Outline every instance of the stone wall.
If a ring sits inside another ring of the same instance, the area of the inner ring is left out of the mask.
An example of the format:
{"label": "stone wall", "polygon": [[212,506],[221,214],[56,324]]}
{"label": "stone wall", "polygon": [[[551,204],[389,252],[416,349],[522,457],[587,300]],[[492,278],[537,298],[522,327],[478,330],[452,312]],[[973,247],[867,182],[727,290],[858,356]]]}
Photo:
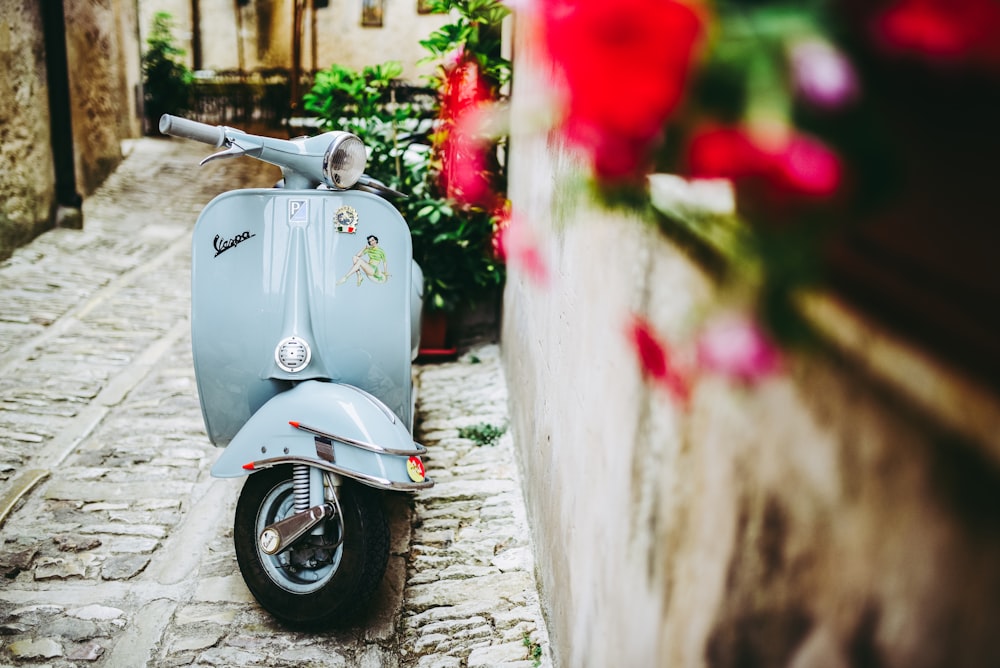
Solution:
{"label": "stone wall", "polygon": [[825,343],[813,349],[788,351],[783,373],[752,388],[709,377],[699,380],[687,405],[644,381],[624,331],[631,312],[645,316],[668,341],[684,341],[697,318],[723,305],[723,296],[709,272],[685,247],[637,219],[599,209],[576,187],[570,158],[526,121],[543,85],[523,59],[516,63],[510,193],[516,209],[527,215],[551,270],[549,283],[539,285],[511,268],[505,294],[502,338],[513,434],[521,462],[542,598],[557,665],[576,668],[615,666],[697,667],[808,666],[952,667],[1000,665],[1000,414],[997,398],[831,297],[820,294],[802,308]]}
{"label": "stone wall", "polygon": [[[0,187],[5,195],[0,202],[0,258],[54,224],[56,201],[45,44],[40,3],[24,0],[1,0],[0,5],[0,111]],[[73,126],[76,191],[83,196],[89,195],[122,160],[121,139],[140,134],[136,105],[136,87],[140,80],[138,38],[134,3],[123,0],[100,2],[93,0],[65,0],[67,61],[69,73],[70,105]]]}
{"label": "stone wall", "polygon": [[64,0],[67,27],[66,36],[78,191],[84,196],[91,194],[122,160],[121,139],[139,135],[134,86],[138,81],[138,38],[134,27],[135,16],[134,5],[122,0],[103,2],[92,0]]}
{"label": "stone wall", "polygon": [[11,249],[34,237],[49,225],[54,199],[54,176],[50,152],[50,135],[44,46],[40,8],[34,0],[1,0],[0,5],[0,193],[0,258],[6,257]]}

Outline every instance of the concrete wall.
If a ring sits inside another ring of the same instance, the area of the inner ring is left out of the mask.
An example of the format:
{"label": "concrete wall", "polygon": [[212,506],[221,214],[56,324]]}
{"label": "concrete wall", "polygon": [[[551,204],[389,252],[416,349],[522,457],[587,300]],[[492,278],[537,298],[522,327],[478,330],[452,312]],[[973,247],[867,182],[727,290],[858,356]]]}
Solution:
{"label": "concrete wall", "polygon": [[522,57],[516,64],[510,193],[516,210],[527,216],[552,273],[549,285],[537,285],[511,267],[505,294],[502,339],[514,440],[519,451],[542,596],[557,665],[575,668],[616,666],[721,667],[1000,666],[1000,411],[996,397],[832,299],[819,295],[802,306],[827,344],[811,351],[789,351],[783,374],[751,388],[708,377],[697,382],[688,407],[644,382],[624,332],[629,313],[643,314],[669,342],[685,342],[693,323],[725,302],[719,287],[698,260],[653,227],[595,206],[575,184],[572,160],[531,122],[531,105],[545,85]]}
{"label": "concrete wall", "polygon": [[[433,65],[419,65],[418,61],[427,54],[418,43],[449,19],[438,15],[417,13],[417,0],[384,0],[382,27],[361,26],[362,0],[330,0],[328,7],[306,12],[304,20],[301,64],[302,70],[324,69],[335,63],[356,69],[393,60],[401,61],[404,68],[403,78],[413,83],[422,83],[420,77],[433,71]],[[293,0],[252,0],[237,11],[233,0],[199,0],[203,70],[237,70],[241,65],[245,71],[273,68],[291,69]],[[140,18],[143,44],[156,11],[166,11],[175,18],[177,44],[186,50],[186,63],[193,68],[191,0],[140,0]]]}

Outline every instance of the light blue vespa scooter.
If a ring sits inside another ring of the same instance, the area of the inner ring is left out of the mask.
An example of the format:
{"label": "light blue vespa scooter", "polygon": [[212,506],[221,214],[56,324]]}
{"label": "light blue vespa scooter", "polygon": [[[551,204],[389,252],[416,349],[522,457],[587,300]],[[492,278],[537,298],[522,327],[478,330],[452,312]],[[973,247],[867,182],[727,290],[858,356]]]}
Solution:
{"label": "light blue vespa scooter", "polygon": [[193,231],[192,334],[194,363],[205,426],[213,444],[226,447],[211,470],[215,477],[248,476],[237,503],[234,528],[235,551],[243,577],[258,602],[280,621],[296,627],[315,628],[349,622],[378,586],[388,561],[389,529],[379,495],[385,491],[409,492],[430,487],[420,456],[426,450],[411,438],[414,407],[411,366],[417,350],[423,278],[413,260],[409,227],[386,198],[400,195],[364,175],[367,150],[357,135],[334,131],[310,138],[280,140],[164,115],[159,123],[161,133],[196,140],[225,149],[201,161],[246,155],[281,167],[284,188],[237,190],[219,195],[204,208]]}

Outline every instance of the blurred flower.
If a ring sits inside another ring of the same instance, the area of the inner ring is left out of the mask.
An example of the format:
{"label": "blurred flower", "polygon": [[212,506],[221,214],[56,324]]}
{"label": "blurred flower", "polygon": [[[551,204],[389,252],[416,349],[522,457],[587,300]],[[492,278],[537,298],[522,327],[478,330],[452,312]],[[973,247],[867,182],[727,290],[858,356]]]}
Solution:
{"label": "blurred flower", "polygon": [[646,165],[650,145],[658,139],[664,123],[681,101],[690,72],[695,50],[704,29],[702,16],[689,4],[676,0],[624,0],[615,4],[597,0],[550,0],[543,6],[541,32],[547,54],[562,77],[568,96],[563,128],[567,140],[589,153],[598,177],[613,180],[640,176]]}
{"label": "blurred flower", "polygon": [[818,39],[796,41],[789,49],[794,86],[801,97],[813,106],[824,109],[834,109],[842,107],[854,101],[859,94],[859,85],[855,71],[847,57],[828,42]]}
{"label": "blurred flower", "polygon": [[739,314],[728,314],[709,323],[699,336],[697,342],[697,357],[701,368],[746,382],[755,382],[777,371],[780,365],[780,353],[756,322],[747,316]]}
{"label": "blurred flower", "polygon": [[766,152],[770,165],[771,180],[779,196],[784,194],[790,197],[801,196],[805,198],[827,199],[833,197],[842,183],[843,176],[841,162],[838,155],[818,140],[803,134],[793,133],[779,146],[774,150]]}
{"label": "blurred flower", "polygon": [[446,197],[465,207],[475,206],[487,209],[491,208],[498,197],[493,188],[492,175],[488,162],[491,146],[487,140],[475,134],[470,121],[475,112],[467,112],[456,120],[442,146],[442,163],[441,178]]}
{"label": "blurred flower", "polygon": [[651,324],[641,316],[632,314],[627,326],[627,337],[639,359],[642,371],[645,377],[665,389],[677,400],[687,402],[690,397],[690,386],[685,374],[679,370],[669,348],[660,340]]}
{"label": "blurred flower", "polygon": [[875,17],[874,28],[876,37],[886,49],[904,52],[910,52],[938,61],[988,64],[995,67],[1000,64],[1000,4],[995,0],[899,0]]}
{"label": "blurred flower", "polygon": [[451,68],[448,72],[441,98],[440,121],[438,148],[441,159],[441,186],[447,197],[463,206],[477,206],[488,209],[494,206],[498,197],[494,190],[492,179],[493,170],[489,162],[492,149],[491,143],[482,131],[482,118],[493,94],[480,72],[478,62],[469,57]]}
{"label": "blurred flower", "polygon": [[461,44],[456,48],[444,55],[442,59],[442,67],[446,72],[450,72],[465,62],[465,45]]}
{"label": "blurred flower", "polygon": [[732,180],[737,191],[737,203],[741,209],[776,218],[798,211],[804,206],[829,201],[837,194],[844,180],[844,171],[840,158],[820,141],[790,128],[783,128],[765,135],[754,133],[743,126],[704,127],[691,138],[686,157],[688,175],[698,178],[726,178]]}
{"label": "blurred flower", "polygon": [[494,251],[498,258],[521,271],[532,281],[539,285],[547,285],[549,277],[548,267],[543,257],[536,239],[529,228],[520,217],[514,216],[508,206],[504,206],[494,214],[496,219],[492,241]]}

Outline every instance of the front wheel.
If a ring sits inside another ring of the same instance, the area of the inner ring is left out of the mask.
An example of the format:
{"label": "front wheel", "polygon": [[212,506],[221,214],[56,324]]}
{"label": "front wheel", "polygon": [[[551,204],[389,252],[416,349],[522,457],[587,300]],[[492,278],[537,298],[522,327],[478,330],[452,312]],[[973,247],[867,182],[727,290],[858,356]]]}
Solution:
{"label": "front wheel", "polygon": [[263,528],[294,513],[294,491],[291,466],[281,466],[254,473],[246,480],[236,507],[234,531],[235,551],[241,572],[248,587],[261,606],[283,623],[297,628],[316,629],[347,623],[358,615],[379,585],[387,564],[389,548],[389,530],[384,510],[375,491],[352,481],[345,481],[338,494],[344,523],[334,515],[321,522],[322,534],[310,533],[300,538],[288,549],[273,556],[263,552],[258,545],[258,538]]}

